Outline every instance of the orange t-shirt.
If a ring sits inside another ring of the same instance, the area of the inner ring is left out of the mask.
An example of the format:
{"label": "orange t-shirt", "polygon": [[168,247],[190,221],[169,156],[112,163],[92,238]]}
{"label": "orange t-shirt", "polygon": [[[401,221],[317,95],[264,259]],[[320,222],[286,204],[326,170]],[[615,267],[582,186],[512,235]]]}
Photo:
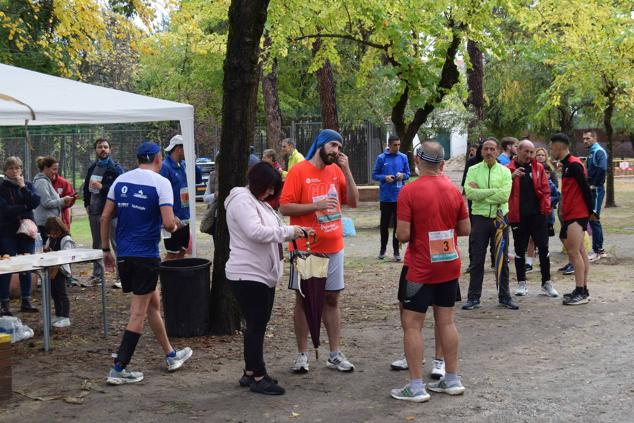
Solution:
{"label": "orange t-shirt", "polygon": [[[322,170],[315,167],[310,161],[306,160],[295,165],[288,173],[280,198],[280,204],[308,204],[318,202],[336,194],[340,205],[335,209],[322,210],[299,216],[291,216],[290,221],[291,225],[296,225],[313,228],[316,232],[317,241],[311,244],[311,251],[330,254],[340,252],[344,247],[341,217],[341,204],[347,203],[347,191],[345,177],[339,166],[335,164],[325,166]],[[305,250],[305,240],[297,239],[297,245],[300,250]],[[292,242],[289,247],[292,251]]]}

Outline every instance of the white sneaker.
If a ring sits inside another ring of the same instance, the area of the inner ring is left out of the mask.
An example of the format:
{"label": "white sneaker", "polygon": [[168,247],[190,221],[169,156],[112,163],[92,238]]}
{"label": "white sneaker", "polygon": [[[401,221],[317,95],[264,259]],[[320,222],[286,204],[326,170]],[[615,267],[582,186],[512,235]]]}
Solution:
{"label": "white sneaker", "polygon": [[589,252],[591,253],[588,253],[588,260],[589,262],[593,262],[597,261],[601,258],[599,254],[598,254],[593,251]]}
{"label": "white sneaker", "polygon": [[118,280],[114,282],[112,286],[113,289],[122,289],[122,285],[120,280]]}
{"label": "white sneaker", "polygon": [[309,371],[308,356],[306,353],[298,353],[298,354],[294,363],[291,369],[294,373],[306,373]]}
{"label": "white sneaker", "polygon": [[342,372],[350,372],[354,371],[354,365],[347,360],[343,353],[338,351],[335,357],[327,359],[327,367],[330,368],[335,369]]}
{"label": "white sneaker", "polygon": [[518,286],[515,292],[515,295],[518,296],[523,296],[527,295],[527,285],[526,281],[519,281],[518,284]]}
{"label": "white sneaker", "polygon": [[399,371],[404,370],[408,370],[408,365],[407,360],[404,356],[403,358],[399,359],[396,360],[391,363],[390,368],[393,370]]}
{"label": "white sneaker", "polygon": [[542,290],[544,294],[550,297],[554,298],[559,296],[558,292],[555,289],[551,281],[546,281],[542,286]]}
{"label": "white sneaker", "polygon": [[115,369],[111,368],[108,375],[107,379],[107,383],[111,385],[119,385],[131,383],[136,383],[142,381],[144,377],[142,372],[128,371],[124,369],[120,372],[115,371]]}
{"label": "white sneaker", "polygon": [[464,393],[465,389],[460,380],[459,380],[451,385],[448,385],[444,379],[441,379],[438,383],[434,383],[427,386],[429,390],[433,392],[444,393],[451,395],[460,395]]}
{"label": "white sneaker", "polygon": [[67,317],[58,317],[53,321],[52,326],[56,328],[64,328],[69,327],[71,326],[71,322],[69,318]]}
{"label": "white sneaker", "polygon": [[424,388],[419,392],[413,392],[409,384],[404,387],[391,390],[391,396],[396,399],[401,400],[420,403],[429,401],[431,398],[430,394]]}
{"label": "white sneaker", "polygon": [[174,371],[178,369],[192,356],[193,352],[191,348],[186,347],[180,350],[176,350],[176,354],[175,357],[171,357],[167,356],[165,359],[168,371]]}
{"label": "white sneaker", "polygon": [[431,377],[434,379],[438,380],[445,377],[445,364],[444,360],[433,359],[433,367],[431,373]]}

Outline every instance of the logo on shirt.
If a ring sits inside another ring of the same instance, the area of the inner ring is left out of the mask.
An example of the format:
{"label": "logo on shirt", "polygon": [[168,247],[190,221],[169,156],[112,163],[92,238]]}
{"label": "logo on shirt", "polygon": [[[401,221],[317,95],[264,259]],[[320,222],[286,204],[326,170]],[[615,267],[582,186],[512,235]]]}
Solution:
{"label": "logo on shirt", "polygon": [[321,182],[320,179],[316,178],[306,178],[306,184],[314,183],[318,183]]}
{"label": "logo on shirt", "polygon": [[148,198],[147,195],[145,195],[141,189],[138,192],[133,195],[135,198],[146,199]]}
{"label": "logo on shirt", "polygon": [[126,194],[128,190],[128,188],[125,184],[121,189],[121,193],[123,197],[126,197]]}

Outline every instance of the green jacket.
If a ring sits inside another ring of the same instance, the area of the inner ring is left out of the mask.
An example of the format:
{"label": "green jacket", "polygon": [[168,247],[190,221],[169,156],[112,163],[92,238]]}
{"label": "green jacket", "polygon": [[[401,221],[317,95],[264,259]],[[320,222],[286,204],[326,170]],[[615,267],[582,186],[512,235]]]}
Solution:
{"label": "green jacket", "polygon": [[287,167],[287,171],[283,171],[281,176],[285,179],[288,173],[294,165],[304,160],[304,156],[295,148],[289,157]]}
{"label": "green jacket", "polygon": [[[491,218],[495,218],[498,208],[501,208],[504,215],[508,214],[508,201],[510,196],[512,185],[512,179],[510,170],[506,167],[496,162],[492,167],[489,167],[486,162],[482,161],[468,169],[464,187],[467,199],[472,200],[472,205],[471,214]],[[469,182],[474,182],[480,187],[476,189],[469,186]]]}

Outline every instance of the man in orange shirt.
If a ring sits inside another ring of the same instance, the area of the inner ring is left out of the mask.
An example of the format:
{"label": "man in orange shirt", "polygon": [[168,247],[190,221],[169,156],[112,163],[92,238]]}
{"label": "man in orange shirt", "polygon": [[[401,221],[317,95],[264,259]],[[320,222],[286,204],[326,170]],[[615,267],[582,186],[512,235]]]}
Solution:
{"label": "man in orange shirt", "polygon": [[[342,153],[343,141],[341,135],[334,130],[326,129],[319,133],[308,153],[305,160],[295,165],[288,173],[280,199],[280,212],[284,215],[290,216],[291,225],[314,228],[317,240],[311,244],[311,252],[328,254],[329,262],[323,311],[323,320],[328,335],[330,351],[327,367],[346,372],[354,371],[354,367],[339,350],[340,336],[340,313],[338,302],[340,291],[344,289],[344,246],[341,219],[341,205],[345,204],[353,208],[357,206],[359,199],[359,194],[350,169],[347,156]],[[292,368],[295,373],[306,373],[309,369],[307,352],[309,331],[301,295],[297,291],[294,312],[294,325],[298,351],[298,355]],[[294,274],[289,288],[297,290],[298,276]],[[305,240],[297,240],[298,249],[305,251]]]}

